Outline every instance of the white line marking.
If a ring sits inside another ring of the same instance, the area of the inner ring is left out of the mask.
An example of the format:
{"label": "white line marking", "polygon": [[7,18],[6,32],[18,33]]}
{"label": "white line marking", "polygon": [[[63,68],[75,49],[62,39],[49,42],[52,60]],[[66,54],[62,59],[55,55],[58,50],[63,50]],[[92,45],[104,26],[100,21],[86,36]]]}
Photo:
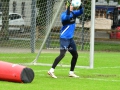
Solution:
{"label": "white line marking", "polygon": [[[2,56],[0,58],[34,58],[34,57],[19,57],[19,56],[16,56],[16,57],[10,57],[9,55],[8,57],[4,57],[4,56],[2,57]],[[48,59],[49,57],[55,57],[54,55],[53,56],[47,56]],[[83,57],[86,58],[85,56],[79,56],[79,57]],[[39,56],[44,58],[45,56]],[[71,56],[65,56],[65,57],[71,57]],[[88,57],[87,58],[88,58]]]}

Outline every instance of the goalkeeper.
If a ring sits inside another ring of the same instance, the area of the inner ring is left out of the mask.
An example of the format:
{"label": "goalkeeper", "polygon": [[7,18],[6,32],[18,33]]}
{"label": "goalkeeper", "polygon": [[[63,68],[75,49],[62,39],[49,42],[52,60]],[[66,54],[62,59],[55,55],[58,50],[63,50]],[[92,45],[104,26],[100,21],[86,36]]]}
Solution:
{"label": "goalkeeper", "polygon": [[68,0],[65,4],[66,5],[66,9],[63,13],[62,11],[61,17],[61,21],[63,26],[62,27],[60,31],[60,53],[58,57],[55,58],[57,59],[55,59],[51,68],[48,72],[49,75],[53,78],[57,78],[54,73],[54,71],[58,63],[62,60],[65,55],[67,50],[71,53],[72,57],[71,61],[71,65],[69,73],[69,77],[74,77],[76,78],[80,76],[78,76],[74,73],[74,69],[77,61],[78,55],[76,47],[76,45],[73,39],[75,28],[76,27],[75,24],[76,17],[81,16],[79,15],[83,14],[83,10],[82,5],[78,7],[80,8],[78,10],[74,10],[74,8]]}

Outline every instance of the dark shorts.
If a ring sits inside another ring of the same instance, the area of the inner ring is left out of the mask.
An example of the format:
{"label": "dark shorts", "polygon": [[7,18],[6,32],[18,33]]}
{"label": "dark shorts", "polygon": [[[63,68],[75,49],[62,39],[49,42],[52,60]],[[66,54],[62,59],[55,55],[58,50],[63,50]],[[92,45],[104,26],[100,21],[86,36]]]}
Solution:
{"label": "dark shorts", "polygon": [[76,45],[73,39],[74,38],[68,39],[60,38],[60,49],[62,50],[75,51],[76,51]]}

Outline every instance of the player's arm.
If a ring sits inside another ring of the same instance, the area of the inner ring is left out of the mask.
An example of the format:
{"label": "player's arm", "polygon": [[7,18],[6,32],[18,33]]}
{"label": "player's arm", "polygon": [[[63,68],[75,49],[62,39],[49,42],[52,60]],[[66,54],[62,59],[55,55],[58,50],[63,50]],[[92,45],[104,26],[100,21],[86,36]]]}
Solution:
{"label": "player's arm", "polygon": [[81,4],[78,9],[79,10],[74,10],[73,12],[77,18],[79,16],[82,14],[83,14],[83,9],[84,11],[82,4]]}
{"label": "player's arm", "polygon": [[61,19],[64,20],[70,20],[70,4],[72,4],[68,1],[67,0],[66,4],[65,4],[67,9],[66,12],[61,15]]}

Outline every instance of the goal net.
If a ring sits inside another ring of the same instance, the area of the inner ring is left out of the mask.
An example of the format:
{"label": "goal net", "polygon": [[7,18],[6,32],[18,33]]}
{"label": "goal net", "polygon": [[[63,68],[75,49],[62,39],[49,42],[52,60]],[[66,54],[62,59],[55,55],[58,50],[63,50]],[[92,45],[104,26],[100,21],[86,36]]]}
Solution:
{"label": "goal net", "polygon": [[[44,8],[44,12],[45,14],[42,15],[44,15],[46,14],[46,18],[44,20],[44,17],[39,20],[40,19],[36,20],[39,22],[37,23],[42,23],[42,30],[40,24],[38,24],[39,33],[43,34],[37,37],[39,41],[43,36],[43,40],[40,46],[40,48],[37,55],[35,59],[32,63],[42,65],[46,65],[51,66],[51,65],[56,57],[59,55],[60,48],[59,43],[59,35],[60,29],[62,25],[60,21],[60,15],[65,9],[65,0],[54,0],[51,2],[52,1],[47,1],[46,4],[44,3],[40,3],[45,5],[46,5],[46,8]],[[74,39],[76,43],[79,55],[77,65],[76,67],[80,67],[93,68],[93,63],[94,45],[94,5],[95,0],[91,1],[82,0],[84,9],[84,11],[83,15],[82,15],[76,19],[76,28],[75,32]],[[59,66],[62,66],[69,67],[70,61],[72,57],[71,56],[68,52],[67,54],[59,64]],[[91,16],[92,12],[93,14],[91,18]],[[92,6],[93,3],[93,8]],[[39,14],[38,17],[39,19]],[[43,28],[44,26],[44,30]]]}
{"label": "goal net", "polygon": [[[17,61],[18,63],[25,63],[40,65],[46,65],[51,66],[54,60],[59,54],[59,35],[60,29],[62,25],[60,21],[60,15],[65,9],[65,1],[67,0],[19,0],[21,1],[15,0],[1,0],[0,7],[1,12],[0,13],[0,21],[1,19],[0,28],[0,51],[3,52],[23,53],[34,53],[34,57],[31,58],[27,57],[19,56],[17,57],[29,59],[28,61],[23,62],[22,58],[21,61]],[[79,55],[77,65],[76,67],[82,67],[93,68],[94,50],[94,32],[95,4],[95,0],[80,0],[83,2],[84,12],[81,16],[76,19],[76,28],[74,38],[75,42],[77,46],[78,53]],[[69,67],[71,58],[72,58],[68,51],[63,59],[59,64],[59,66],[65,66]]]}

